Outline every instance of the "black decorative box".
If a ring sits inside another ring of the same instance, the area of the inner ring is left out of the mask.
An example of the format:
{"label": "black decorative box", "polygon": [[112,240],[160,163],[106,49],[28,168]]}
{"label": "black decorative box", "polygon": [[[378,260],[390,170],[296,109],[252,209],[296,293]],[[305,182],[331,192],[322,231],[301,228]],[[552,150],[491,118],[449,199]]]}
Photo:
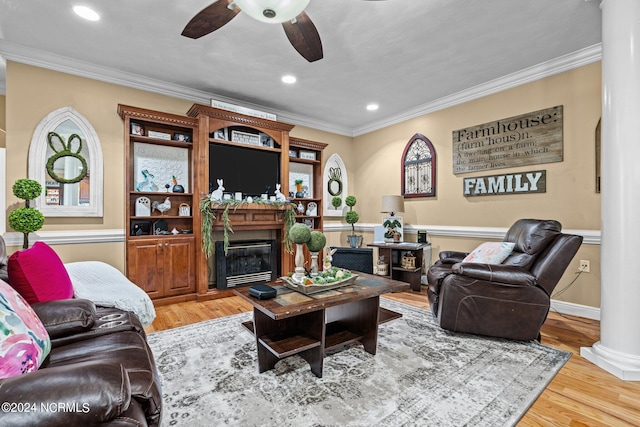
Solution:
{"label": "black decorative box", "polygon": [[260,284],[249,287],[249,295],[250,295],[261,300],[269,299],[275,297],[277,293],[276,289],[264,284]]}

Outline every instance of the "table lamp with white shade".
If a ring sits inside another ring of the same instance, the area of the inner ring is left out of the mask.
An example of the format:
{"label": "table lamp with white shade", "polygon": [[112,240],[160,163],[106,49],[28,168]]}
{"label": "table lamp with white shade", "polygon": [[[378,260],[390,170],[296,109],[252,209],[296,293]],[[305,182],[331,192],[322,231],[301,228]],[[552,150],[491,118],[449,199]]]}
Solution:
{"label": "table lamp with white shade", "polygon": [[397,195],[383,195],[382,202],[381,212],[390,214],[387,216],[383,217],[384,237],[385,242],[403,242],[403,218],[395,214],[399,212],[404,212],[404,200],[403,196]]}

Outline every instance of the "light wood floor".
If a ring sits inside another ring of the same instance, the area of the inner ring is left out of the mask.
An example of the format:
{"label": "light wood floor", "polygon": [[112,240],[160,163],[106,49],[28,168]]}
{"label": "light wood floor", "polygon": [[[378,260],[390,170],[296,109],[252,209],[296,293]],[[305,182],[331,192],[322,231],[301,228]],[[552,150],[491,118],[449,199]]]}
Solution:
{"label": "light wood floor", "polygon": [[[580,347],[590,346],[599,339],[599,322],[573,316],[563,316],[552,312],[542,329],[542,340],[543,344],[574,353],[571,358],[521,420],[518,426],[640,426],[640,382],[623,381],[599,368],[579,356]],[[209,319],[231,315],[251,310],[252,306],[236,296],[203,302],[189,302],[157,307],[157,318],[147,329],[147,333],[189,324]],[[425,286],[420,293],[409,291],[383,296],[429,310],[429,305]]]}

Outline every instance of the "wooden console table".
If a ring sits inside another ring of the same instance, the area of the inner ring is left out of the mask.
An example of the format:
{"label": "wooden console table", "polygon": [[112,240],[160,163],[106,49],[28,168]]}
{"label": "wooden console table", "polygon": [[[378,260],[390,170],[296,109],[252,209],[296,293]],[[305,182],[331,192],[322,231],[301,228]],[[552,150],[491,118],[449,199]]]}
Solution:
{"label": "wooden console table", "polygon": [[280,359],[297,354],[304,358],[310,365],[312,372],[318,377],[322,377],[323,359],[326,351],[360,340],[366,351],[372,354],[376,353],[379,324],[402,316],[401,314],[379,307],[380,294],[405,290],[409,286],[405,283],[377,276],[360,273],[354,283],[344,287],[311,295],[306,295],[286,288],[280,280],[269,284],[279,292],[274,299],[260,300],[248,295],[249,287],[234,289],[235,293],[254,306],[254,320],[242,324],[255,335],[258,352],[259,373],[272,369]]}
{"label": "wooden console table", "polygon": [[[384,256],[389,265],[388,278],[409,283],[412,291],[421,291],[421,282],[423,259],[423,249],[429,246],[431,243],[413,243],[407,242],[405,243],[370,243],[366,246],[378,248],[379,256]],[[415,258],[415,268],[406,268],[401,265],[401,260],[403,252],[412,252]]]}

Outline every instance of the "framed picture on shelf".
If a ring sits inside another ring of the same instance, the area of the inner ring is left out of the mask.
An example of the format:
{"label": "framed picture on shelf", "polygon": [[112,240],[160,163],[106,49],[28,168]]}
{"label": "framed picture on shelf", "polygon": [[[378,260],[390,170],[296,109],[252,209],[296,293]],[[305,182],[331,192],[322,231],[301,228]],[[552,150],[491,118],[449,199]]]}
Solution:
{"label": "framed picture on shelf", "polygon": [[264,147],[266,147],[273,148],[275,144],[274,140],[268,135],[264,133],[260,133],[259,135],[260,139],[260,145]]}
{"label": "framed picture on shelf", "polygon": [[134,122],[130,122],[130,133],[134,135],[138,135],[143,136],[144,134],[144,127],[138,123]]}
{"label": "framed picture on shelf", "polygon": [[292,158],[297,158],[298,156],[298,155],[296,150],[289,150],[289,157]]}
{"label": "framed picture on shelf", "polygon": [[301,159],[312,160],[316,160],[316,153],[311,151],[306,151],[300,150],[300,151],[299,155]]}
{"label": "framed picture on shelf", "polygon": [[289,188],[291,192],[294,192],[294,196],[298,198],[313,198],[314,194],[313,190],[314,186],[313,177],[313,165],[308,164],[294,163],[290,163],[289,180]]}
{"label": "framed picture on shelf", "polygon": [[133,148],[133,187],[140,191],[157,192],[169,187],[173,181],[174,176],[183,187],[185,192],[189,193],[189,178],[190,174],[189,163],[189,149],[184,147],[159,146],[154,144],[141,143],[135,142]]}
{"label": "framed picture on shelf", "polygon": [[213,138],[221,140],[228,140],[228,137],[227,128],[224,128],[216,130],[213,133]]}
{"label": "framed picture on shelf", "polygon": [[171,139],[171,135],[168,133],[153,131],[149,131],[148,134],[149,137],[163,139],[169,140]]}
{"label": "framed picture on shelf", "polygon": [[234,142],[251,145],[257,146],[261,146],[260,137],[258,134],[249,133],[240,131],[232,130],[231,135],[231,141]]}
{"label": "framed picture on shelf", "polygon": [[173,134],[173,140],[177,141],[190,142],[191,142],[191,136],[187,134],[181,133],[177,133],[177,132]]}

